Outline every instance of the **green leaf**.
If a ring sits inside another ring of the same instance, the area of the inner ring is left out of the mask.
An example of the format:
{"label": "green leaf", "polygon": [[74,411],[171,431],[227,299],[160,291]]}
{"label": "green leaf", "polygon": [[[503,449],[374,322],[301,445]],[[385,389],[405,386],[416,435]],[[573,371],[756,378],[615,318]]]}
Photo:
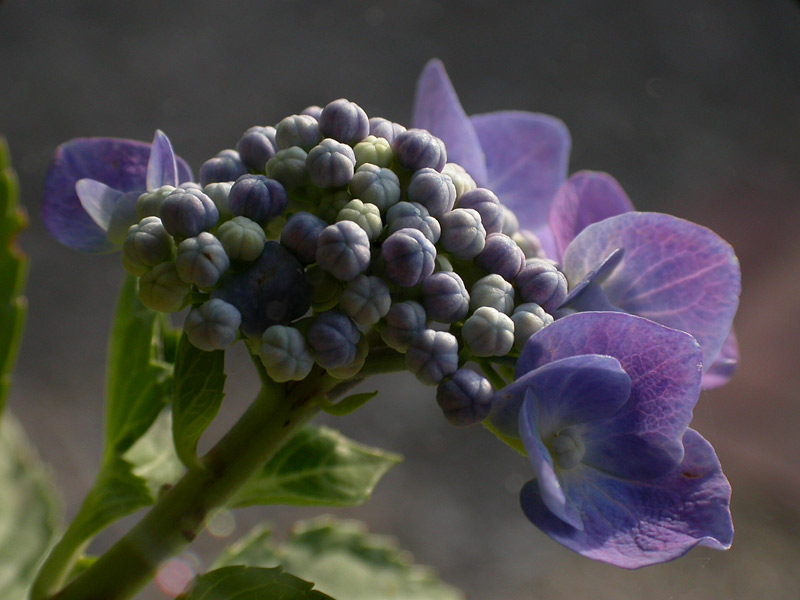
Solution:
{"label": "green leaf", "polygon": [[31,449],[21,428],[10,413],[6,413],[0,422],[0,596],[5,600],[21,600],[28,597],[28,590],[37,569],[60,527],[60,508],[49,474]]}
{"label": "green leaf", "polygon": [[297,578],[277,568],[268,569],[239,566],[233,566],[211,571],[197,578],[190,592],[179,597],[188,600],[333,600],[331,597],[313,589],[313,584]]}
{"label": "green leaf", "polygon": [[27,225],[27,217],[19,202],[19,189],[17,177],[10,163],[10,156],[5,139],[0,135],[0,414],[4,406],[10,384],[10,375],[16,360],[27,311],[27,302],[22,294],[27,280],[28,260],[16,245],[16,237]]}
{"label": "green leaf", "polygon": [[224,351],[220,350],[209,352],[203,351],[192,345],[184,334],[178,345],[174,376],[173,409],[173,435],[178,456],[190,469],[199,465],[196,454],[196,446],[199,438],[217,414],[224,395],[224,384],[226,377],[224,371]]}
{"label": "green leaf", "polygon": [[164,410],[144,436],[138,439],[122,457],[132,465],[132,473],[145,481],[150,492],[154,499],[167,487],[174,485],[185,472],[184,466],[178,457],[173,444],[171,410]]}
{"label": "green leaf", "polygon": [[258,504],[273,504],[351,506],[360,504],[367,500],[378,481],[391,467],[403,460],[399,455],[359,444],[328,428],[308,426],[301,430],[283,446],[261,471],[257,474],[237,492],[230,503],[233,508]]}
{"label": "green leaf", "polygon": [[153,311],[142,305],[136,292],[136,277],[127,275],[121,290],[110,340],[107,363],[105,436],[106,440],[106,453],[120,455],[148,430],[155,419],[169,401],[171,390],[172,365],[167,360],[170,337],[174,335],[164,315]]}
{"label": "green leaf", "polygon": [[288,541],[279,546],[271,544],[269,530],[263,527],[257,528],[244,538],[227,549],[215,563],[214,568],[236,565],[267,567],[279,565],[303,578],[314,582],[318,589],[335,597],[350,600],[460,600],[464,597],[457,589],[440,581],[431,569],[414,564],[410,554],[399,549],[391,538],[369,534],[361,523],[350,521],[337,521],[327,516],[319,519],[297,523]]}

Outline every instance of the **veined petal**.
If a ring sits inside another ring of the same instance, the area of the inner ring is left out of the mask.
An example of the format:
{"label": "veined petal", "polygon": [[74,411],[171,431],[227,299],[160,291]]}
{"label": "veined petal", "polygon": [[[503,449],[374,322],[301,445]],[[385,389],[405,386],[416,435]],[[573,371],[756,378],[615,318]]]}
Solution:
{"label": "veined petal", "polygon": [[557,191],[566,180],[568,171],[568,159],[571,142],[568,130],[562,121],[545,114],[516,111],[506,111],[475,115],[471,117],[486,159],[487,177],[487,187],[496,193],[502,202],[517,214],[521,227],[533,231],[540,239],[548,256],[555,256],[556,249],[548,224],[550,205]]}
{"label": "veined petal", "polygon": [[175,155],[171,144],[167,136],[160,130],[156,130],[153,141],[147,166],[146,179],[146,186],[147,190],[154,190],[164,185],[177,187],[179,183],[177,163]]}
{"label": "veined petal", "polygon": [[730,486],[722,471],[712,446],[695,431],[688,428],[683,438],[684,458],[679,467],[657,479],[645,482],[625,481],[588,468],[578,472],[582,477],[568,477],[562,482],[566,498],[574,503],[582,518],[583,530],[572,527],[549,511],[536,483],[532,480],[521,490],[521,505],[528,519],[558,542],[587,557],[631,569],[673,560],[699,545],[721,550],[729,548],[732,542],[733,528],[730,512]]}
{"label": "veined petal", "polygon": [[619,265],[601,285],[611,304],[629,313],[645,317],[667,326],[692,334],[703,348],[703,364],[710,368],[729,332],[737,308],[741,286],[739,265],[731,246],[710,230],[699,225],[665,214],[628,212],[589,226],[572,241],[564,254],[563,267],[570,284],[575,286],[601,260],[618,248],[623,248],[625,253]]}
{"label": "veined petal", "polygon": [[[109,251],[115,247],[107,241],[105,233],[84,210],[75,190],[75,185],[78,180],[86,178],[96,180],[110,187],[123,192],[145,189],[147,165],[150,154],[151,144],[132,140],[111,138],[77,138],[60,145],[57,149],[45,179],[42,209],[44,224],[53,237],[65,245],[77,250],[91,252]],[[191,180],[192,176],[188,166],[182,159],[177,158],[179,178],[182,182]]]}
{"label": "veined petal", "polygon": [[517,377],[560,359],[588,354],[606,355],[616,358],[631,381],[631,390],[629,399],[614,416],[614,435],[632,434],[653,441],[677,464],[683,457],[681,439],[692,417],[692,411],[699,395],[702,362],[700,349],[695,339],[689,334],[662,326],[652,321],[624,313],[598,312],[585,312],[566,316],[536,333],[528,341],[517,362]]}
{"label": "veined petal", "polygon": [[107,233],[115,205],[123,193],[96,180],[84,178],[75,183],[75,189],[82,207],[95,223],[99,227]]}
{"label": "veined petal", "polygon": [[427,130],[445,142],[449,162],[457,163],[465,169],[480,186],[485,186],[487,178],[485,159],[477,134],[469,118],[463,109],[441,61],[436,58],[428,62],[423,70],[417,83],[412,121],[412,127]]}
{"label": "veined petal", "polygon": [[567,182],[562,185],[556,194],[550,209],[549,224],[554,236],[558,254],[553,259],[560,261],[569,243],[587,226],[607,218],[633,210],[633,204],[617,181],[609,174],[601,172],[582,171],[572,175]]}
{"label": "veined petal", "polygon": [[573,425],[607,419],[616,413],[628,399],[631,387],[630,377],[623,370],[618,360],[610,356],[589,354],[569,357],[548,363],[524,375],[495,394],[489,419],[493,427],[505,436],[514,437],[520,425],[522,403],[529,394],[533,395],[540,434]]}
{"label": "veined petal", "polygon": [[728,382],[734,373],[738,365],[739,355],[739,351],[738,342],[734,331],[732,328],[719,353],[712,364],[703,375],[701,385],[702,389],[713,389],[721,386]]}
{"label": "veined petal", "polygon": [[531,463],[537,476],[538,491],[542,501],[549,510],[561,520],[577,530],[583,530],[581,518],[571,501],[566,497],[554,470],[554,466],[552,457],[542,442],[539,432],[539,425],[537,421],[537,400],[532,391],[528,388],[519,415],[519,433]]}

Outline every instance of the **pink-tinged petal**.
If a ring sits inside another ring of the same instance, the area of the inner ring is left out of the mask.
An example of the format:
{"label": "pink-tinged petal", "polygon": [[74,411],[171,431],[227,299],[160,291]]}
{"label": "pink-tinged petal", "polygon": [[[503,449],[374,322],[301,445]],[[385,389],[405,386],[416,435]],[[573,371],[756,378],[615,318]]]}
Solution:
{"label": "pink-tinged petal", "polygon": [[582,171],[572,175],[568,181],[558,190],[550,208],[549,224],[554,236],[558,254],[552,258],[560,261],[569,243],[587,226],[613,216],[634,210],[632,203],[618,182],[609,174],[601,172]]}
{"label": "pink-tinged petal", "polygon": [[449,162],[457,163],[465,169],[480,186],[484,186],[487,178],[485,159],[476,131],[462,107],[455,91],[440,60],[434,59],[427,63],[417,83],[412,121],[412,127],[427,130],[445,143]]}
{"label": "pink-tinged petal", "polygon": [[607,355],[616,358],[631,381],[631,392],[628,400],[614,416],[613,435],[636,435],[658,446],[677,464],[682,458],[683,449],[680,440],[692,417],[692,411],[699,395],[702,360],[701,350],[694,338],[686,333],[665,327],[649,320],[624,313],[598,312],[585,312],[566,316],[536,333],[528,340],[517,362],[517,378],[544,365],[564,358],[589,354]]}
{"label": "pink-tinged petal", "polygon": [[[112,250],[115,246],[107,241],[105,233],[83,209],[75,189],[78,180],[86,178],[96,180],[122,192],[145,190],[147,166],[151,148],[150,144],[132,140],[112,138],[77,138],[64,143],[58,147],[45,179],[42,210],[44,224],[53,237],[65,245],[80,251],[97,252]],[[191,171],[183,159],[177,158],[179,178],[182,182],[192,180]]]}
{"label": "pink-tinged petal", "polygon": [[569,153],[571,142],[568,130],[562,121],[550,116],[536,113],[508,111],[475,115],[471,117],[485,156],[487,172],[487,187],[496,193],[502,202],[515,212],[522,228],[531,230],[539,237],[548,256],[554,256],[556,249],[548,224],[550,205],[555,195],[567,178]]}
{"label": "pink-tinged petal", "polygon": [[619,265],[600,285],[610,303],[623,311],[651,319],[664,325],[692,334],[703,348],[703,366],[711,366],[728,334],[737,308],[741,286],[739,264],[731,246],[710,230],[699,225],[665,214],[628,212],[588,226],[571,242],[564,255],[563,269],[571,285],[577,284],[604,258],[619,248],[624,248],[624,255]]}
{"label": "pink-tinged petal", "polygon": [[545,506],[557,517],[565,523],[578,530],[583,530],[581,517],[573,504],[565,495],[555,471],[552,457],[542,442],[538,429],[537,416],[537,401],[531,390],[527,390],[521,409],[519,417],[519,433],[535,473],[540,497]]}
{"label": "pink-tinged petal", "polygon": [[733,330],[731,330],[715,360],[707,371],[703,375],[701,385],[702,389],[713,389],[721,386],[727,383],[734,373],[738,365],[739,357],[739,350],[737,338]]}
{"label": "pink-tinged petal", "polygon": [[146,186],[147,190],[154,190],[162,186],[166,185],[177,187],[179,183],[178,171],[176,158],[171,144],[167,136],[160,130],[156,130],[154,137],[147,167],[146,178]]}
{"label": "pink-tinged petal", "polygon": [[619,361],[612,357],[588,354],[564,358],[548,363],[524,375],[495,394],[489,419],[495,429],[506,436],[515,437],[519,427],[521,405],[527,395],[532,393],[537,403],[537,421],[542,434],[549,434],[563,427],[606,419],[614,415],[628,399],[631,387],[630,377],[623,371]]}
{"label": "pink-tinged petal", "polygon": [[683,460],[677,468],[657,479],[641,483],[612,477],[587,467],[571,470],[561,481],[566,498],[573,502],[582,518],[583,530],[572,527],[548,510],[536,482],[531,481],[521,490],[521,505],[529,520],[563,545],[587,557],[625,568],[633,569],[676,559],[698,545],[720,550],[728,549],[732,543],[733,527],[730,512],[731,488],[723,473],[712,446],[695,431],[688,429],[682,438],[685,451]]}
{"label": "pink-tinged petal", "polygon": [[92,179],[81,179],[74,186],[82,207],[95,223],[99,227],[106,233],[109,227],[116,203],[123,194],[123,193],[100,182]]}

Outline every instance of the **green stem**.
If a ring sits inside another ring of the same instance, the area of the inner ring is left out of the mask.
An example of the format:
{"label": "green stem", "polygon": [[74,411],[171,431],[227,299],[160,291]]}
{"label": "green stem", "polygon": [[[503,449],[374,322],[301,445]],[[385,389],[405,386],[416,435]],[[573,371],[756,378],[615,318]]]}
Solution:
{"label": "green stem", "polygon": [[274,397],[279,386],[267,386],[235,425],[202,460],[205,469],[191,470],[161,498],[145,517],[89,568],[51,598],[60,600],[121,600],[131,597],[152,578],[160,563],[179,552],[192,541],[201,530],[208,513],[222,505],[242,485],[305,423],[319,410],[317,399],[338,383],[317,368],[303,381],[283,387],[287,395],[283,398]]}

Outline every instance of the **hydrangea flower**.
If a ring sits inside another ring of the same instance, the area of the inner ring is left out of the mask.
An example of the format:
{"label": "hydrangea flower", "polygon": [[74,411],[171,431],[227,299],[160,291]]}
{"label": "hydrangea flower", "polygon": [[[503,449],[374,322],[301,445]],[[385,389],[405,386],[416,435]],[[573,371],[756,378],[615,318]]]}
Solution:
{"label": "hydrangea flower", "polygon": [[562,263],[570,291],[561,314],[578,310],[605,310],[629,312],[694,335],[702,347],[705,369],[703,388],[716,387],[726,382],[734,372],[738,357],[736,338],[731,329],[740,291],[740,268],[731,247],[707,228],[667,215],[634,212],[632,203],[618,183],[609,174],[584,171],[566,179],[569,136],[561,121],[535,113],[501,112],[467,117],[440,61],[434,60],[427,64],[418,82],[414,113],[414,126],[428,128],[446,143],[450,159],[462,165],[480,186],[485,182],[516,215],[521,225],[536,233],[548,258]]}
{"label": "hydrangea flower", "polygon": [[71,140],[59,146],[46,176],[42,207],[43,221],[49,232],[60,242],[74,249],[87,252],[103,252],[116,249],[116,245],[108,240],[107,231],[115,211],[131,211],[135,222],[135,202],[142,192],[155,190],[164,185],[176,186],[192,180],[191,170],[184,160],[174,154],[170,141],[163,132],[157,130],[152,144],[127,139],[105,138],[79,138]]}
{"label": "hydrangea flower", "polygon": [[718,549],[730,548],[733,532],[730,510],[730,488],[711,445],[688,426],[700,389],[702,351],[692,336],[639,317],[613,312],[587,312],[566,316],[531,336],[517,363],[515,381],[495,395],[488,421],[497,433],[526,452],[537,477],[521,489],[521,505],[528,519],[556,540],[579,554],[626,568],[636,568],[675,559],[697,545]]}

